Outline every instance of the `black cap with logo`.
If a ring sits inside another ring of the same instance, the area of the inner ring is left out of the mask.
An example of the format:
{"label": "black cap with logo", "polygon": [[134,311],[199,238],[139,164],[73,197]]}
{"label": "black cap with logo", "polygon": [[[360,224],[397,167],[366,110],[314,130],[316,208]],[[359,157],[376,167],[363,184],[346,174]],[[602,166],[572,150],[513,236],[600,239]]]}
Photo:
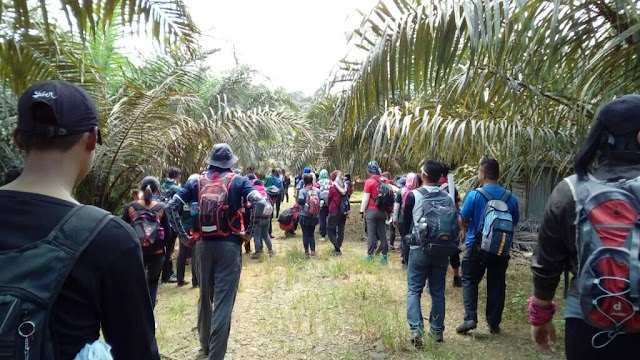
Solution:
{"label": "black cap with logo", "polygon": [[[85,90],[78,86],[62,80],[46,80],[31,85],[20,97],[18,103],[18,130],[28,133],[54,137],[85,133],[98,126],[98,111],[90,96]],[[55,117],[56,124],[45,123],[34,117],[33,109],[35,104],[46,104],[51,108]]]}

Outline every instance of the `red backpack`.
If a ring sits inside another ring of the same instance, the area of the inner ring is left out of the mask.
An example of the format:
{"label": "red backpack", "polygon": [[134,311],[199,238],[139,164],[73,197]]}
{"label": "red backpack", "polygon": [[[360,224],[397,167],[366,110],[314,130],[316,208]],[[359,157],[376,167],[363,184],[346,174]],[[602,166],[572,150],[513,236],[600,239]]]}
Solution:
{"label": "red backpack", "polygon": [[576,214],[578,265],[578,283],[581,308],[584,320],[589,324],[601,330],[592,340],[592,345],[597,348],[604,347],[619,334],[640,332],[640,202],[637,195],[640,184],[640,178],[615,182],[607,182],[598,180],[589,175],[588,179],[578,179],[575,175],[567,179],[576,202]]}
{"label": "red backpack", "polygon": [[306,211],[307,215],[312,216],[317,216],[320,212],[321,207],[320,206],[320,199],[319,195],[317,191],[313,189],[312,189],[308,191],[308,194],[306,206]]}
{"label": "red backpack", "polygon": [[[210,180],[204,172],[199,179],[199,193],[198,197],[199,215],[200,231],[203,236],[222,237],[228,236],[231,233],[239,233],[243,232],[242,214],[240,210],[233,214],[229,214],[229,188],[236,174],[231,172],[222,177],[217,173],[213,173]],[[233,223],[240,220],[240,229],[233,229]]]}

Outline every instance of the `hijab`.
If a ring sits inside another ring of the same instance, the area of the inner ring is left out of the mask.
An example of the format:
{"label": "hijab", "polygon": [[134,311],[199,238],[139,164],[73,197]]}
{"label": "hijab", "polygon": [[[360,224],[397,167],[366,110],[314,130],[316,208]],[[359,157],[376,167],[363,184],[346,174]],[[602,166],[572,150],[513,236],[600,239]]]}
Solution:
{"label": "hijab", "polygon": [[406,202],[406,199],[409,193],[413,190],[419,187],[418,175],[414,173],[409,173],[406,178],[406,182],[402,196],[402,205],[404,206]]}
{"label": "hijab", "polygon": [[366,169],[368,170],[366,171],[372,174],[380,175],[381,173],[382,172],[380,167],[376,161],[370,161],[367,165]]}
{"label": "hijab", "polygon": [[338,170],[337,170],[333,172],[331,177],[334,179],[333,184],[338,191],[343,195],[345,195],[347,191],[347,189],[346,185],[344,181],[343,174]]}

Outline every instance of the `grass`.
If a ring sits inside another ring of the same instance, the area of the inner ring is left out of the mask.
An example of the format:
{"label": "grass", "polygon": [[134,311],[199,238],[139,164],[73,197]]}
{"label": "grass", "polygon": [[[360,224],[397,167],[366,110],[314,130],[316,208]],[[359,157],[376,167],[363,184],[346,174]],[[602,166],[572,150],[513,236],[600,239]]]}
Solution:
{"label": "grass", "polygon": [[[272,258],[266,256],[259,260],[251,260],[245,254],[241,284],[234,309],[228,353],[235,359],[484,359],[559,359],[564,349],[558,344],[556,357],[540,357],[530,341],[530,327],[527,322],[526,305],[531,289],[531,276],[526,261],[512,261],[507,274],[507,300],[505,306],[502,335],[492,336],[483,322],[485,291],[484,282],[481,287],[479,307],[480,319],[479,329],[468,336],[456,335],[454,329],[463,319],[462,295],[460,289],[451,287],[451,273],[448,274],[446,294],[447,304],[445,342],[437,344],[427,340],[424,351],[414,351],[411,346],[406,318],[406,276],[401,267],[399,254],[391,254],[389,264],[383,266],[377,257],[373,262],[363,262],[366,246],[359,239],[362,232],[362,221],[355,215],[349,219],[342,257],[331,257],[332,246],[329,242],[317,243],[318,259],[304,260],[300,230],[297,236],[285,239],[281,232],[276,231],[275,248],[278,254]],[[158,325],[157,336],[161,352],[173,359],[201,359],[196,333],[192,329],[196,323],[197,290],[161,284],[156,314]],[[430,299],[426,294],[422,302],[424,315],[428,318]],[[556,325],[560,330],[563,324],[560,316],[556,316]]]}

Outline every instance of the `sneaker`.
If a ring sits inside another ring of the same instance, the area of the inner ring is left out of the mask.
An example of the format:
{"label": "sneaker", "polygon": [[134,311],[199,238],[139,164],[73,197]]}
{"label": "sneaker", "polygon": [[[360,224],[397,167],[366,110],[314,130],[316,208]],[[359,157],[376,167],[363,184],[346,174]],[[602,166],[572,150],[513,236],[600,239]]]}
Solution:
{"label": "sneaker", "polygon": [[411,342],[414,347],[419,350],[423,349],[424,346],[422,338],[419,334],[412,334]]}
{"label": "sneaker", "polygon": [[499,325],[495,326],[490,326],[490,333],[496,335],[501,333],[501,329]]}
{"label": "sneaker", "polygon": [[462,287],[462,283],[461,278],[460,276],[454,276],[453,281],[453,287],[460,288]]}
{"label": "sneaker", "polygon": [[460,334],[466,334],[468,331],[473,330],[477,328],[477,322],[472,320],[467,320],[469,321],[464,321],[461,325],[456,328],[456,332]]}
{"label": "sneaker", "polygon": [[169,277],[170,278],[166,281],[163,282],[170,283],[176,283],[178,282],[177,277],[178,276],[174,273]]}
{"label": "sneaker", "polygon": [[177,285],[178,287],[182,287],[186,285],[189,285],[189,282],[187,281],[181,281],[183,282],[178,282]]}
{"label": "sneaker", "polygon": [[389,251],[395,252],[396,250],[396,249],[394,245],[390,245],[389,247]]}
{"label": "sneaker", "polygon": [[273,250],[269,250],[269,252],[268,252],[271,257],[275,255],[277,253]]}
{"label": "sneaker", "polygon": [[272,234],[268,235],[270,236],[270,239],[274,239],[276,237]]}
{"label": "sneaker", "polygon": [[403,270],[407,270],[408,268],[408,264],[406,263],[402,263],[402,266]]}
{"label": "sneaker", "polygon": [[250,257],[252,259],[259,259],[261,255],[261,253],[257,252],[253,253]]}
{"label": "sneaker", "polygon": [[386,264],[388,262],[388,258],[387,255],[382,255],[381,258],[381,262],[382,264]]}
{"label": "sneaker", "polygon": [[316,253],[315,251],[311,251],[310,255],[312,259],[313,258],[316,258]]}
{"label": "sneaker", "polygon": [[310,256],[309,252],[305,252],[304,257],[305,259],[309,259],[310,257]]}
{"label": "sneaker", "polygon": [[431,336],[435,342],[442,342],[444,341],[443,334],[442,332],[438,333],[433,333],[432,331]]}
{"label": "sneaker", "polygon": [[320,240],[322,242],[326,242],[326,237],[321,237]]}
{"label": "sneaker", "polygon": [[366,257],[362,260],[367,261],[372,261],[373,259],[373,255],[366,255]]}

